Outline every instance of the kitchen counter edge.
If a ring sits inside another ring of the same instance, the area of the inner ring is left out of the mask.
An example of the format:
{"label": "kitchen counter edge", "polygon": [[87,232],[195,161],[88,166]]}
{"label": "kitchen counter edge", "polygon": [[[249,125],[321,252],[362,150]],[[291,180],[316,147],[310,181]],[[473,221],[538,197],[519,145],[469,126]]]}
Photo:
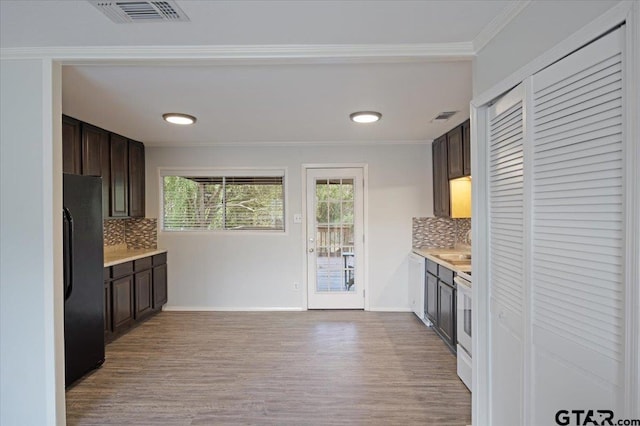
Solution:
{"label": "kitchen counter edge", "polygon": [[135,249],[131,250],[121,251],[109,253],[105,253],[104,260],[104,266],[105,268],[127,262],[159,254],[166,253],[168,249]]}
{"label": "kitchen counter edge", "polygon": [[449,249],[431,249],[413,248],[411,252],[428,259],[456,272],[464,272],[466,273],[471,272],[472,268],[471,266],[464,266],[454,265],[446,261],[435,256],[439,254],[446,254],[451,253],[462,254],[469,253],[463,250]]}

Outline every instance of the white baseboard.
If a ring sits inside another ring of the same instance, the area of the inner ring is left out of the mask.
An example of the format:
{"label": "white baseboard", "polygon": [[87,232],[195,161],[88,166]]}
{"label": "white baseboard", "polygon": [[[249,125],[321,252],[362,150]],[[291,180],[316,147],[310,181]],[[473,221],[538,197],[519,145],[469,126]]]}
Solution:
{"label": "white baseboard", "polygon": [[407,307],[371,307],[369,310],[373,312],[413,312],[411,308]]}
{"label": "white baseboard", "polygon": [[[306,311],[307,309],[299,307],[222,307],[200,306],[179,306],[171,305],[162,307],[163,311],[187,312],[208,311],[231,312],[271,312],[294,311]],[[411,308],[401,307],[376,307],[374,308],[370,308],[369,311],[376,312],[412,312]]]}
{"label": "white baseboard", "polygon": [[259,312],[282,311],[302,311],[306,309],[298,307],[222,307],[200,306],[164,306],[162,310],[165,311],[181,311],[185,312],[202,311],[210,311],[233,312]]}

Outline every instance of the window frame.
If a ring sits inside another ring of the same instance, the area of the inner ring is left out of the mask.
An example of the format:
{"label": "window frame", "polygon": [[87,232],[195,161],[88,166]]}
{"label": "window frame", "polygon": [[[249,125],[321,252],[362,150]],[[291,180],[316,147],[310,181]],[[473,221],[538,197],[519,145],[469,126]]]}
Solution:
{"label": "window frame", "polygon": [[[199,167],[195,168],[183,167],[158,167],[158,231],[160,234],[185,235],[212,235],[216,234],[233,235],[288,235],[289,230],[288,211],[288,199],[289,195],[288,186],[288,171],[286,167],[263,167],[259,168],[249,167],[217,168],[219,167]],[[202,229],[192,230],[187,229],[175,230],[168,230],[164,228],[164,176],[188,176],[211,177],[282,177],[283,181],[283,229],[222,229],[206,230]]]}

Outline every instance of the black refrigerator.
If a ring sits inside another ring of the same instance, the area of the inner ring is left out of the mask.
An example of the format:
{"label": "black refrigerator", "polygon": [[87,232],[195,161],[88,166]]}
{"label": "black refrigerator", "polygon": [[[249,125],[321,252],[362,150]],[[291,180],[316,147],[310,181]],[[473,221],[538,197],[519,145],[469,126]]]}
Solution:
{"label": "black refrigerator", "polygon": [[102,178],[97,177],[63,174],[63,230],[65,345],[65,383],[67,387],[88,372],[100,366],[105,358],[104,332],[103,235],[102,204]]}

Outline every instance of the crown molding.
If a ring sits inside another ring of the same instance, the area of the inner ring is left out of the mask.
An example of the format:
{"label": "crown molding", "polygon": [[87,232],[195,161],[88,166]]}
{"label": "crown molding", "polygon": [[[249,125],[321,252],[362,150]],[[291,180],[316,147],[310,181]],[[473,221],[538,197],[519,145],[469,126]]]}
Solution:
{"label": "crown molding", "polygon": [[511,3],[498,15],[476,36],[472,42],[474,53],[476,54],[480,51],[506,26],[526,8],[531,2],[531,0],[519,0]]}
{"label": "crown molding", "polygon": [[176,142],[172,143],[148,141],[144,141],[145,147],[154,148],[201,148],[224,147],[308,147],[335,146],[390,146],[413,145],[426,145],[432,142],[432,139],[424,139],[422,140],[369,140],[323,141],[228,141],[195,143],[188,143]]}
{"label": "crown molding", "polygon": [[369,44],[284,45],[250,45],[132,46],[5,47],[0,49],[0,59],[7,60],[30,59],[49,59],[60,61],[66,65],[115,64],[157,64],[194,63],[239,64],[273,62],[280,63],[380,63],[439,61],[459,61],[470,60],[492,40],[496,35],[528,6],[532,0],[518,0],[511,3],[482,30],[472,41],[445,43]]}
{"label": "crown molding", "polygon": [[333,63],[348,62],[394,62],[470,60],[474,55],[472,42],[453,43],[356,45],[254,45],[200,46],[103,46],[81,47],[40,47],[0,48],[0,59],[35,59],[48,58],[72,65],[115,63],[163,63],[192,62],[239,63],[273,61],[286,63],[325,62]]}

